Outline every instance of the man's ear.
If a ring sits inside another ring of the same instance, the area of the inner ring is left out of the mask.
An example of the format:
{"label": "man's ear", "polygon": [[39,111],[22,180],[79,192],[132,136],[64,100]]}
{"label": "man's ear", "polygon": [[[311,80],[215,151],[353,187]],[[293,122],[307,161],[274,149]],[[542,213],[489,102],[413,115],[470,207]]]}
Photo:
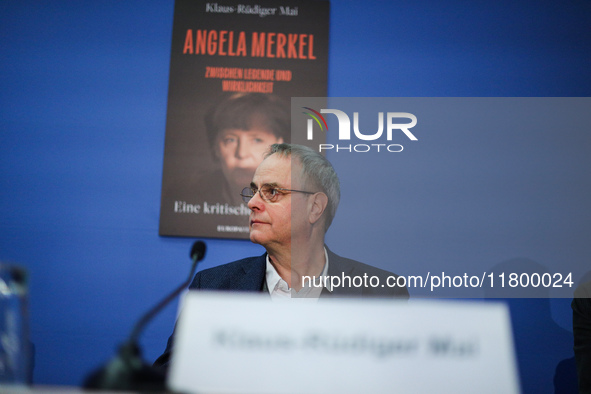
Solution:
{"label": "man's ear", "polygon": [[309,202],[309,220],[311,224],[316,223],[321,217],[327,206],[328,202],[328,198],[326,194],[319,192],[310,197]]}

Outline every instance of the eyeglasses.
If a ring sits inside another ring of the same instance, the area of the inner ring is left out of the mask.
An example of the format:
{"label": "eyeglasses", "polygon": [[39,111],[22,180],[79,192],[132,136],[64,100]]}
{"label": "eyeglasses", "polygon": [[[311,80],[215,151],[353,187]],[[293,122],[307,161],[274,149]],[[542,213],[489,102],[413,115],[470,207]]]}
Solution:
{"label": "eyeglasses", "polygon": [[281,188],[266,184],[262,186],[257,191],[257,188],[253,186],[245,187],[240,194],[242,197],[244,202],[248,203],[258,191],[263,200],[268,202],[272,202],[276,201],[277,197],[285,192],[296,192],[308,194],[316,194],[312,192],[297,190]]}

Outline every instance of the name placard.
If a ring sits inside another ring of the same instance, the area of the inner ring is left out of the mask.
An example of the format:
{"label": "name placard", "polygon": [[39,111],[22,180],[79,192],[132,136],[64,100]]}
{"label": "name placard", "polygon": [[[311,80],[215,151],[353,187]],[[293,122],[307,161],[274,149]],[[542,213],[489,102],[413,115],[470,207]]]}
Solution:
{"label": "name placard", "polygon": [[506,306],[499,303],[436,301],[412,301],[343,299],[321,300],[316,303],[294,299],[284,302],[272,302],[267,295],[203,292],[189,292],[185,298],[176,331],[175,344],[168,384],[171,390],[189,393],[205,392],[226,393],[342,393],[441,392],[518,393],[519,389],[509,316]]}

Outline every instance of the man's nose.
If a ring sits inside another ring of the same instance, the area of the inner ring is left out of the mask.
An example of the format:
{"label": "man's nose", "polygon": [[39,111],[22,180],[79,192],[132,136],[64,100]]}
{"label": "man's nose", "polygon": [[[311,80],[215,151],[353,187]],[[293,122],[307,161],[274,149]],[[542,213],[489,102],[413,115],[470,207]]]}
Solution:
{"label": "man's nose", "polygon": [[261,197],[260,192],[257,191],[254,195],[249,201],[247,205],[250,210],[261,210],[264,206],[264,201]]}

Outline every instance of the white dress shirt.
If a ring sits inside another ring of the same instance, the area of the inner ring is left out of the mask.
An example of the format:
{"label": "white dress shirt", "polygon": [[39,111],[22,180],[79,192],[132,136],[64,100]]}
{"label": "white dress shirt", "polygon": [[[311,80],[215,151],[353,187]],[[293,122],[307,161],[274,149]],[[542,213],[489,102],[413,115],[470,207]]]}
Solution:
{"label": "white dress shirt", "polygon": [[[288,286],[287,282],[282,278],[280,276],[271,262],[268,253],[266,259],[266,282],[269,293],[273,301],[285,299],[298,298],[302,299],[317,300],[320,296],[321,292],[325,287],[328,291],[332,291],[330,283],[325,283],[325,281],[321,281],[316,278],[315,283],[323,283],[324,287],[316,286],[309,282],[306,282],[300,291],[296,291]],[[328,270],[329,261],[326,249],[324,247],[325,262],[324,267],[320,276],[326,277]]]}

